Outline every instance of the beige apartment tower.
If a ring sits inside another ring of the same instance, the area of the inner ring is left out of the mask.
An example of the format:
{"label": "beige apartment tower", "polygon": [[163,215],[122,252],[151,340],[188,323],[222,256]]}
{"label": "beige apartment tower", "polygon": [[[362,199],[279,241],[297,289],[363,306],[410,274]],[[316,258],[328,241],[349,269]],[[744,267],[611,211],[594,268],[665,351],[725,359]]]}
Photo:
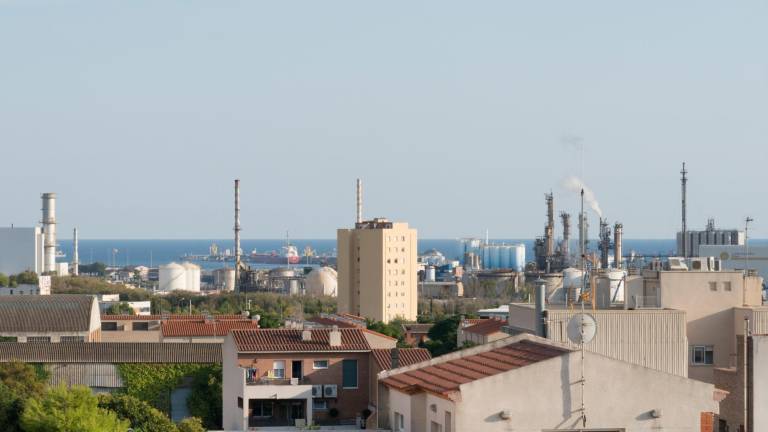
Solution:
{"label": "beige apartment tower", "polygon": [[406,223],[394,223],[382,218],[377,218],[372,220],[357,222],[354,229],[341,229],[337,230],[338,278],[338,312],[350,313],[374,320],[388,322],[398,317],[414,322],[417,317],[417,231]]}

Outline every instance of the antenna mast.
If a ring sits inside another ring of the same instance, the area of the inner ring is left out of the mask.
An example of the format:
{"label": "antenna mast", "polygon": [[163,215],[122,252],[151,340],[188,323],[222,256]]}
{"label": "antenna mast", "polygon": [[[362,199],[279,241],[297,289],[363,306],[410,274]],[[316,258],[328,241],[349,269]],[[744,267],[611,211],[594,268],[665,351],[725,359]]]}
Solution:
{"label": "antenna mast", "polygon": [[689,253],[687,249],[687,219],[686,215],[687,205],[687,199],[686,195],[687,189],[687,171],[685,167],[685,162],[683,162],[682,167],[681,173],[682,205],[682,229],[681,233],[682,247],[681,249],[683,258],[687,258]]}
{"label": "antenna mast", "polygon": [[239,186],[240,180],[236,178],[234,182],[235,192],[235,223],[234,227],[235,269],[235,292],[240,292],[239,276],[240,268],[240,233],[241,229],[240,224],[240,191]]}

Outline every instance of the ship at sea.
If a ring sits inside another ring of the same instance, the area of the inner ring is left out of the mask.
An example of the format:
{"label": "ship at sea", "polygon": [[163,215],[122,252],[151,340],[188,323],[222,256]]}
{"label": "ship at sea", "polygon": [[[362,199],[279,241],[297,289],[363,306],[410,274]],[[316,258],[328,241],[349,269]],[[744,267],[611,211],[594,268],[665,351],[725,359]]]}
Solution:
{"label": "ship at sea", "polygon": [[269,253],[259,253],[255,250],[252,251],[249,256],[247,256],[246,261],[259,264],[298,264],[301,262],[301,258],[296,247],[289,243],[281,249],[283,249],[282,253],[278,253],[276,250]]}
{"label": "ship at sea", "polygon": [[[336,261],[336,257],[332,255],[317,255],[311,247],[305,247],[303,255],[299,253],[298,248],[288,241],[280,250],[276,250],[265,252],[260,252],[254,249],[249,253],[241,253],[241,260],[245,263],[273,265],[335,265]],[[214,243],[209,246],[209,253],[206,255],[185,254],[179,258],[186,261],[219,262],[235,262],[235,255],[231,249],[220,250],[218,246]]]}

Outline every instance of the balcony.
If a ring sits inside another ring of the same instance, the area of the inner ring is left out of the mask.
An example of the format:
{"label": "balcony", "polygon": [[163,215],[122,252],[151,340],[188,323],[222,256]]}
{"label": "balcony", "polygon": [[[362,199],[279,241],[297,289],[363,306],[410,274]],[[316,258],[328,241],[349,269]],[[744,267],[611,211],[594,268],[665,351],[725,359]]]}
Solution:
{"label": "balcony", "polygon": [[249,385],[303,385],[308,384],[308,380],[304,379],[294,378],[278,378],[260,377],[256,377],[250,378],[246,376],[246,384]]}

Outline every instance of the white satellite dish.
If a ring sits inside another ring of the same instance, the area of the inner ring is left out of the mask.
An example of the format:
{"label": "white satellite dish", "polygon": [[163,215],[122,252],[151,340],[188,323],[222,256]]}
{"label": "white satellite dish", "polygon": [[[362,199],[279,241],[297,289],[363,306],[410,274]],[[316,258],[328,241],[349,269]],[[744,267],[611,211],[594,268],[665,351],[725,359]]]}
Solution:
{"label": "white satellite dish", "polygon": [[575,344],[586,344],[593,340],[596,333],[597,327],[596,321],[592,315],[584,313],[578,313],[571,318],[567,326],[567,333],[569,340]]}

